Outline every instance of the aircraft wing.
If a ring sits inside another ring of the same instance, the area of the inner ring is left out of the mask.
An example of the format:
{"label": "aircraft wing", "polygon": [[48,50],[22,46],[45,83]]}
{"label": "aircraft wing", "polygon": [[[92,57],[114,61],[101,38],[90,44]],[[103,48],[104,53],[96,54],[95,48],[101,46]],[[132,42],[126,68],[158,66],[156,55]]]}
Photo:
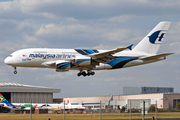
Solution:
{"label": "aircraft wing", "polygon": [[150,60],[159,59],[163,57],[165,57],[169,55],[174,54],[175,53],[163,53],[165,54],[161,54],[148,57],[143,58],[140,60]]}
{"label": "aircraft wing", "polygon": [[128,49],[128,47],[124,48],[119,48],[104,52],[100,53],[90,54],[86,56],[88,56],[92,58],[94,63],[96,63],[93,65],[96,65],[100,63],[104,63],[110,59],[115,59],[113,56],[113,54],[120,52],[126,49]]}
{"label": "aircraft wing", "polygon": [[94,59],[106,57],[107,58],[115,58],[111,55],[116,53],[119,52],[120,52],[128,48],[118,48],[113,50],[112,50],[100,53],[98,53],[87,55],[93,58]]}

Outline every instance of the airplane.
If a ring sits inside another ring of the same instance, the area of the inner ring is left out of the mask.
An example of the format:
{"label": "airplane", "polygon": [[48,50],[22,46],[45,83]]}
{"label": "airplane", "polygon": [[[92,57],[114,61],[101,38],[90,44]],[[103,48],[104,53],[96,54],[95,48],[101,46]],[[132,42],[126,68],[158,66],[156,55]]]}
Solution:
{"label": "airplane", "polygon": [[[30,110],[30,108],[34,108],[35,110],[35,108],[44,109],[48,109],[57,110],[64,109],[64,103],[58,104],[52,104],[36,103],[31,103],[33,104],[27,103],[11,103],[7,101],[1,93],[0,94],[0,106],[10,109],[15,110],[21,110],[19,109],[24,110]],[[72,105],[69,101],[69,99],[65,105],[65,109],[84,109],[86,108],[81,105]]]}
{"label": "airplane", "polygon": [[175,53],[170,53],[156,54],[171,23],[171,22],[166,21],[162,21],[151,31],[133,48],[132,49],[133,44],[127,47],[118,48],[110,50],[85,49],[58,49],[36,48],[22,49],[14,52],[4,60],[4,63],[13,67],[14,67],[14,74],[18,74],[16,68],[19,67],[23,67],[46,68],[51,68],[56,70],[56,72],[65,72],[71,70],[77,70],[80,72],[76,75],[79,76],[88,76],[93,75],[96,73],[92,70],[111,70],[115,69],[131,67],[155,62],[160,61],[166,59],[166,56],[170,55]]}
{"label": "airplane", "polygon": [[37,104],[33,105],[33,104],[26,103],[28,104],[21,104],[11,103],[7,101],[1,93],[0,94],[0,106],[4,107],[8,109],[15,110],[21,110],[19,109],[24,110],[30,110],[30,106],[32,108],[36,108],[37,106]]}
{"label": "airplane", "polygon": [[[59,110],[64,109],[64,103],[56,104],[42,103],[33,103],[32,102],[31,107],[36,108],[42,109],[46,109]],[[67,103],[65,103],[65,109],[85,109],[85,107],[81,105],[73,105],[69,102],[69,98],[67,101]],[[24,107],[30,107],[30,104],[28,103],[13,103],[13,105]]]}
{"label": "airplane", "polygon": [[72,105],[72,104],[69,99],[68,97],[67,102],[65,106],[66,109],[85,109],[85,107],[84,106],[80,104],[76,105]]}

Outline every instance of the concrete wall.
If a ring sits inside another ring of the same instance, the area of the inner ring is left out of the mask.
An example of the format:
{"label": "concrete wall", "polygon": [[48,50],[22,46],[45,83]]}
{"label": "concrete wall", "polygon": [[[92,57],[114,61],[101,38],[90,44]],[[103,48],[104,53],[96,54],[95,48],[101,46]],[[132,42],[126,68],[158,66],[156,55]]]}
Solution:
{"label": "concrete wall", "polygon": [[[168,103],[169,107],[167,107],[167,109],[170,108],[171,110],[173,107],[173,100],[178,99],[180,99],[180,94],[176,93],[172,94],[164,94],[163,100],[166,101],[164,100],[168,101]],[[165,102],[164,104],[166,104]]]}
{"label": "concrete wall", "polygon": [[64,99],[66,103],[68,99],[69,99],[69,102],[86,102],[93,101],[91,102],[96,101],[101,101],[99,100],[104,101],[109,101],[107,100],[111,97],[109,96],[105,96],[101,97],[83,97],[73,98],[64,98]]}
{"label": "concrete wall", "polygon": [[[122,100],[129,99],[160,99],[161,98],[162,100],[163,96],[163,92],[162,94],[147,94],[133,95],[128,95],[120,96],[121,101]],[[117,95],[116,98],[117,100]],[[114,98],[114,97],[113,96],[113,98]]]}

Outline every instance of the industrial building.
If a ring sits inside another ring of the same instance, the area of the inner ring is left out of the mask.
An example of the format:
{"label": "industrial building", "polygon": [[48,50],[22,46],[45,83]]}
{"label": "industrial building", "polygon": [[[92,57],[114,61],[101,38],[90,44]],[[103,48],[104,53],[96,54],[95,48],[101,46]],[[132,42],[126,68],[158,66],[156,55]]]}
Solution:
{"label": "industrial building", "polygon": [[140,103],[145,100],[148,105],[149,108],[151,105],[155,105],[157,100],[157,108],[162,109],[175,109],[178,102],[180,102],[180,93],[157,93],[155,94],[148,94],[130,95],[123,95],[109,96],[91,97],[86,97],[68,98],[64,98],[65,102],[66,101],[69,99],[70,102],[74,104],[83,104],[89,108],[100,108],[100,100],[101,102],[101,109],[106,108],[110,105],[115,110],[117,105],[121,107],[124,106],[127,108],[130,108],[129,106],[131,106],[131,108],[135,108],[136,109],[140,109]]}
{"label": "industrial building", "polygon": [[123,87],[123,95],[129,95],[142,94],[146,94],[161,93],[174,93],[174,88],[172,87]]}
{"label": "industrial building", "polygon": [[32,101],[32,103],[53,103],[53,93],[60,93],[61,91],[61,89],[55,89],[46,87],[36,86],[27,85],[14,83],[6,82],[0,82],[0,92],[9,102],[14,103],[29,103],[31,99]]}
{"label": "industrial building", "polygon": [[[101,106],[101,109],[117,109],[117,106],[121,108],[123,106],[125,106],[127,110],[128,109],[133,108],[137,109],[141,109],[142,105],[141,106],[142,101],[146,101],[145,102],[148,107],[157,103],[157,107],[160,109],[175,109],[178,102],[180,102],[180,93],[172,93],[174,92],[174,88],[169,88],[151,87],[131,88],[130,87],[128,92],[123,93],[130,94],[132,95],[111,95],[107,96],[91,97],[87,97],[67,98],[59,98],[53,99],[53,93],[60,93],[62,89],[55,89],[46,87],[36,86],[27,85],[14,83],[4,82],[0,82],[0,92],[9,102],[14,103],[29,103],[31,99],[33,104],[34,103],[60,103],[63,101],[68,102],[68,101],[73,105],[77,105],[81,104],[87,109],[100,109]],[[134,89],[137,93],[139,93],[140,94],[133,93],[130,91]],[[146,93],[143,92],[146,91]],[[161,92],[163,93],[158,93]]]}

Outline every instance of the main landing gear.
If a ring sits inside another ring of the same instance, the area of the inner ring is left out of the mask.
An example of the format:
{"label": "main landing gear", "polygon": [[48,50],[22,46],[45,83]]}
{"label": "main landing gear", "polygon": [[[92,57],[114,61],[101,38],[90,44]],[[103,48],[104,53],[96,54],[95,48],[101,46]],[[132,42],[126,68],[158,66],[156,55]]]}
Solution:
{"label": "main landing gear", "polygon": [[84,71],[80,71],[77,75],[78,77],[82,75],[85,77],[86,76],[94,75],[96,73],[92,71],[87,71],[87,73]]}
{"label": "main landing gear", "polygon": [[17,74],[17,71],[15,66],[14,69],[14,74]]}

